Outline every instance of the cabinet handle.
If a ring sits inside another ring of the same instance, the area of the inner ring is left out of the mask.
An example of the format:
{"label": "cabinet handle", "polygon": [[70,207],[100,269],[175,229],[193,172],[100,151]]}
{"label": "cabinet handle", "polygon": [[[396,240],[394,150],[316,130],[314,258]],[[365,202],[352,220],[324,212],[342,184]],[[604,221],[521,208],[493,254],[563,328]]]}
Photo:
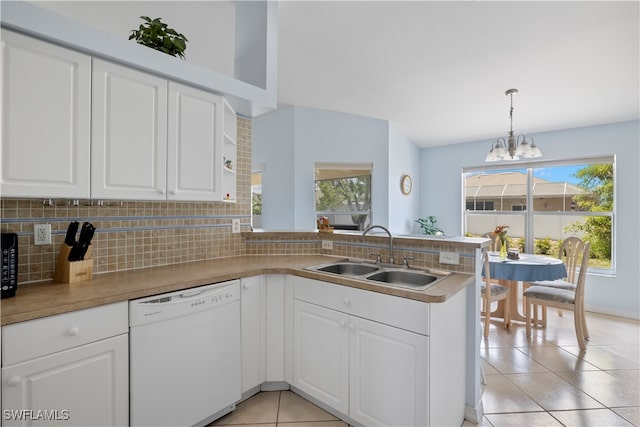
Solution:
{"label": "cabinet handle", "polygon": [[346,327],[346,322],[344,320],[340,320],[340,322],[339,323],[342,328]]}
{"label": "cabinet handle", "polygon": [[343,301],[346,306],[350,306],[351,303],[350,298],[346,297],[343,300]]}
{"label": "cabinet handle", "polygon": [[75,336],[79,335],[80,331],[79,327],[75,326],[73,327],[71,327],[67,332],[68,335],[71,336]]}
{"label": "cabinet handle", "polygon": [[7,380],[7,384],[10,386],[14,386],[18,385],[21,381],[21,377],[19,376],[12,376]]}
{"label": "cabinet handle", "polygon": [[244,283],[243,285],[243,289],[249,289],[249,285],[248,283]]}
{"label": "cabinet handle", "polygon": [[349,329],[352,333],[355,329],[355,326],[352,324],[349,325]]}

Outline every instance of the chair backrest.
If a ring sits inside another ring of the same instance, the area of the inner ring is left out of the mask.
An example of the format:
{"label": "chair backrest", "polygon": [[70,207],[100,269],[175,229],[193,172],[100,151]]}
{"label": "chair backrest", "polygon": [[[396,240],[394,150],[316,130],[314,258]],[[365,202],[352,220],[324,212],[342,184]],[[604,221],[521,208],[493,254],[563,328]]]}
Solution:
{"label": "chair backrest", "polygon": [[[577,237],[567,237],[562,243],[559,249],[558,257],[564,261],[567,271],[567,281],[576,284],[578,279],[577,270],[584,256],[585,242]],[[587,257],[588,259],[588,252]]]}
{"label": "chair backrest", "polygon": [[579,269],[578,277],[576,285],[575,302],[576,305],[583,304],[585,286],[588,267],[588,263],[590,251],[590,242],[586,242],[583,247],[582,256]]}
{"label": "chair backrest", "polygon": [[489,250],[485,249],[482,251],[483,255],[483,278],[488,290],[490,289],[491,276],[490,273],[489,251]]}
{"label": "chair backrest", "polygon": [[497,251],[499,250],[498,241],[498,235],[497,235],[492,232],[487,232],[489,233],[485,233],[481,236],[483,237],[491,239],[490,251]]}

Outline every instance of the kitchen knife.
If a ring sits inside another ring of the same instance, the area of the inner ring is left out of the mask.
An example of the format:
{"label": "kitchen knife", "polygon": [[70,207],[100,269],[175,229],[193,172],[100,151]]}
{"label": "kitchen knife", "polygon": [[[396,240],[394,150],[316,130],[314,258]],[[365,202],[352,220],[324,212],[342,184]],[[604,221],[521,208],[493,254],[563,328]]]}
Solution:
{"label": "kitchen knife", "polygon": [[95,231],[95,227],[89,222],[85,222],[82,227],[78,241],[74,244],[68,258],[70,262],[76,261],[83,260]]}
{"label": "kitchen knife", "polygon": [[95,228],[90,222],[85,222],[83,225],[78,242],[80,247],[79,252],[79,259],[83,260],[95,232]]}
{"label": "kitchen knife", "polygon": [[74,221],[69,224],[64,241],[68,246],[73,247],[76,241],[75,237],[78,230],[79,225],[78,221]]}

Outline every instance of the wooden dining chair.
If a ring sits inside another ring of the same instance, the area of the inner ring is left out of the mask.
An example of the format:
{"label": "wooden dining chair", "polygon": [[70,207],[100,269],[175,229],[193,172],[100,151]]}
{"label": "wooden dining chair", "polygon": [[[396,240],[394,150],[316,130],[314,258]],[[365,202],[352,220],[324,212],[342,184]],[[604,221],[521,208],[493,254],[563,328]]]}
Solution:
{"label": "wooden dining chair", "polygon": [[492,303],[500,300],[504,300],[504,326],[507,330],[510,326],[510,317],[508,300],[510,290],[508,286],[497,284],[491,281],[490,272],[489,254],[486,248],[483,252],[484,274],[484,279],[481,287],[482,309],[481,313],[484,317],[484,338],[488,338],[490,326],[491,308]]}
{"label": "wooden dining chair", "polygon": [[[578,278],[578,268],[583,256],[585,246],[585,242],[579,238],[575,237],[568,237],[562,243],[559,249],[558,258],[564,261],[567,272],[567,277],[563,279],[543,281],[529,282],[524,283],[524,291],[531,286],[544,286],[575,291]],[[538,324],[538,306],[534,304],[533,311],[533,320],[536,325],[546,326],[547,320],[547,308],[543,305],[541,308],[541,322]],[[562,317],[562,310],[558,308],[558,315]]]}
{"label": "wooden dining chair", "polygon": [[571,282],[566,282],[567,288],[556,287],[552,286],[530,286],[524,293],[526,325],[526,333],[528,338],[531,338],[532,317],[533,305],[541,305],[547,307],[552,307],[564,310],[570,310],[574,312],[574,322],[577,340],[581,350],[586,350],[586,345],[585,340],[589,338],[584,309],[584,294],[590,248],[590,242],[584,244],[576,283],[575,284],[575,289],[571,289]]}
{"label": "wooden dining chair", "polygon": [[492,233],[494,232],[486,232],[488,233],[484,233],[481,237],[483,237],[487,238],[491,240],[490,251],[499,251],[498,236],[499,235]]}

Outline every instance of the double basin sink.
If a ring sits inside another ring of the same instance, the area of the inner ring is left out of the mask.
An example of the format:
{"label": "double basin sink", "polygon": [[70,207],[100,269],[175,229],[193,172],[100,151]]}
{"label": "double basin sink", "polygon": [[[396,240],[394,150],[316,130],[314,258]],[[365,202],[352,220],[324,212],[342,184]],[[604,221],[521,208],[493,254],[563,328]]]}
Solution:
{"label": "double basin sink", "polygon": [[341,276],[346,276],[351,278],[377,282],[393,286],[397,286],[417,290],[423,290],[435,284],[449,275],[449,272],[439,272],[415,270],[383,264],[373,264],[360,261],[343,260],[334,262],[329,264],[323,264],[305,268],[308,270],[333,274]]}

